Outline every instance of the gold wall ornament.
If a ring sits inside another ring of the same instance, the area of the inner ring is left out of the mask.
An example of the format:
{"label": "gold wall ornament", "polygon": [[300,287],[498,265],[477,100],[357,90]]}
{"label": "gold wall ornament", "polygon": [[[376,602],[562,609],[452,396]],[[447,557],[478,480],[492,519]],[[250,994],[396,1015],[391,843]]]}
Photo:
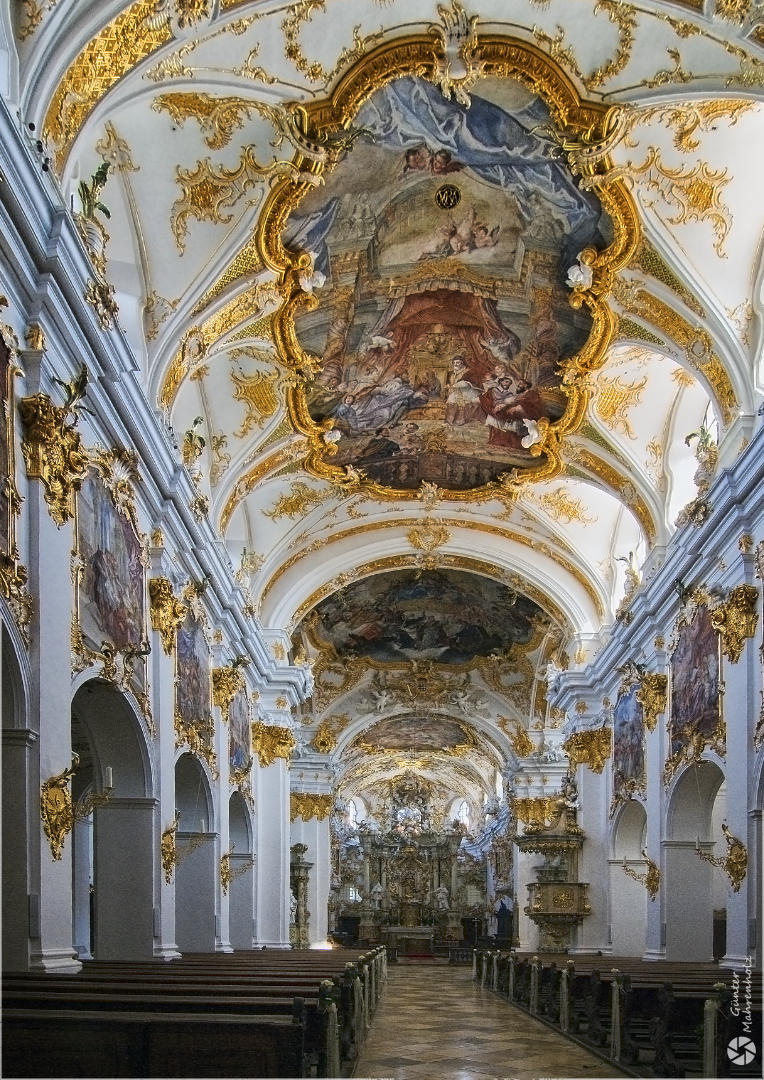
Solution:
{"label": "gold wall ornament", "polygon": [[630,383],[625,383],[620,375],[613,379],[600,378],[597,383],[597,391],[594,403],[595,412],[604,423],[614,432],[620,432],[630,439],[636,439],[628,419],[628,410],[642,401],[642,392],[648,383],[648,376]]}
{"label": "gold wall ornament", "polygon": [[235,849],[235,845],[232,845],[230,849],[221,856],[220,867],[220,877],[223,894],[227,895],[231,882],[237,878],[242,876],[254,867],[255,861],[253,857],[248,858],[245,862],[234,868],[231,868],[230,861]]}
{"label": "gold wall ornament", "polygon": [[287,10],[287,15],[281,25],[286,41],[284,55],[310,83],[321,83],[326,87],[346,65],[363,56],[369,45],[377,41],[383,34],[382,30],[361,38],[356,27],[353,31],[353,46],[342,50],[334,67],[328,70],[318,61],[309,61],[304,54],[299,39],[301,27],[306,22],[311,22],[314,10],[326,12],[326,0],[300,0]]}
{"label": "gold wall ornament", "polygon": [[594,523],[599,519],[595,517],[589,517],[581,500],[576,497],[569,495],[565,489],[561,487],[551,492],[538,495],[529,492],[529,497],[539,505],[556,521],[566,524],[576,522],[586,526]]}
{"label": "gold wall ornament", "polygon": [[666,711],[667,703],[667,692],[668,678],[666,674],[656,673],[643,673],[640,678],[640,688],[635,695],[637,702],[642,705],[644,722],[648,731],[652,732],[656,727],[658,715]]}
{"label": "gold wall ornament", "polygon": [[318,794],[302,792],[292,792],[290,796],[290,818],[292,822],[299,816],[305,821],[315,818],[319,821],[323,821],[331,812],[334,801],[332,794]]}
{"label": "gold wall ornament", "polygon": [[317,490],[302,481],[293,481],[290,493],[280,495],[273,507],[269,510],[264,509],[260,512],[275,521],[286,516],[293,520],[296,516],[305,517],[316,507],[331,498],[336,496],[336,491],[332,488]]}
{"label": "gold wall ornament", "polygon": [[90,462],[107,488],[112,503],[116,511],[129,521],[139,541],[146,542],[139,526],[136,502],[136,487],[141,479],[138,466],[139,462],[137,451],[117,447],[107,450],[97,448],[89,453]]}
{"label": "gold wall ornament", "polygon": [[[7,473],[0,480],[5,486],[4,520],[2,526],[5,550],[0,551],[0,591],[7,601],[24,643],[29,644],[28,627],[34,613],[34,602],[27,589],[28,574],[26,569],[20,561],[17,540],[17,520],[20,514],[23,500],[19,493],[16,481],[16,405],[15,378],[24,374],[16,362],[18,342],[12,329],[0,319],[0,357],[5,368],[5,385],[1,387],[0,422],[5,448]],[[0,294],[0,309],[7,306],[7,299]]]}
{"label": "gold wall ornament", "polygon": [[246,689],[244,677],[238,667],[232,664],[225,667],[213,668],[212,675],[213,703],[221,708],[224,720],[228,721],[228,710],[231,702],[237,693]]}
{"label": "gold wall ornament", "polygon": [[102,97],[139,62],[170,40],[172,35],[169,21],[153,19],[156,7],[154,0],[140,0],[115,18],[84,47],[70,66],[59,84],[48,108],[42,131],[55,150],[54,162],[57,172],[61,175],[69,153],[85,121]]}
{"label": "gold wall ornament", "polygon": [[[471,501],[510,492],[525,480],[547,480],[562,471],[561,440],[583,423],[588,395],[588,373],[602,365],[618,324],[607,302],[614,273],[630,260],[640,235],[635,206],[622,180],[600,185],[594,176],[609,163],[604,160],[583,170],[595,178],[596,195],[614,225],[614,242],[603,252],[585,254],[593,274],[591,287],[574,290],[571,301],[574,307],[585,308],[593,321],[589,339],[580,351],[563,364],[567,407],[562,419],[551,423],[545,418],[538,422],[539,439],[530,449],[533,464],[476,489],[444,491],[445,497],[458,501]],[[363,102],[377,89],[392,79],[414,74],[426,76],[437,67],[440,51],[432,36],[421,35],[393,40],[369,52],[341,79],[330,100],[305,102],[303,128],[318,143],[349,127]],[[541,96],[566,138],[602,138],[611,121],[606,106],[582,100],[557,65],[532,45],[500,35],[480,35],[483,75],[519,79]],[[271,322],[279,355],[290,369],[313,373],[320,361],[301,348],[295,332],[295,316],[316,307],[317,298],[304,292],[300,283],[311,267],[308,253],[287,253],[280,239],[289,215],[298,208],[307,188],[285,178],[274,187],[259,218],[258,239],[263,263],[279,274],[286,300]],[[315,423],[310,416],[304,386],[297,385],[288,392],[287,405],[294,428],[312,441],[305,466],[308,473],[338,482],[347,478],[345,471],[330,464],[325,434],[331,422]],[[418,498],[417,491],[391,488],[359,476],[358,487],[373,498],[390,501]],[[308,162],[298,155],[295,165],[300,169]],[[315,173],[324,166],[313,161]]]}
{"label": "gold wall ornament", "polygon": [[61,861],[65,837],[73,828],[75,819],[69,784],[79,764],[79,757],[74,753],[72,766],[49,778],[42,784],[40,806],[41,818],[45,834],[49,842],[52,856],[55,861]]}
{"label": "gold wall ornament", "polygon": [[350,719],[347,714],[343,714],[325,718],[319,724],[312,741],[312,745],[317,752],[324,754],[328,754],[335,748],[339,734],[349,725]]}
{"label": "gold wall ornament", "polygon": [[[181,189],[181,196],[174,203],[171,210],[170,224],[180,255],[184,254],[189,217],[215,224],[231,224],[234,214],[224,212],[232,209],[246,193],[266,181],[271,181],[285,176],[297,182],[316,185],[319,181],[310,173],[300,173],[290,161],[277,161],[268,165],[259,164],[256,159],[254,145],[243,148],[238,167],[229,170],[223,165],[215,167],[209,158],[197,162],[196,170],[188,170],[176,166],[176,181]],[[247,200],[246,206],[256,206],[262,198],[262,190],[256,190]]]}
{"label": "gold wall ornament", "polygon": [[451,531],[441,522],[436,519],[428,520],[411,528],[407,533],[407,539],[411,546],[426,553],[430,553],[450,541],[452,536]]}
{"label": "gold wall ornament", "polygon": [[174,595],[172,583],[165,577],[149,578],[148,585],[153,630],[160,632],[165,655],[171,655],[174,647],[176,630],[182,625],[187,613],[187,606],[179,601]]}
{"label": "gold wall ornament", "polygon": [[595,730],[576,732],[565,741],[562,748],[569,757],[572,769],[579,764],[586,764],[594,773],[602,773],[606,761],[611,757],[612,733],[612,728],[603,727]]}
{"label": "gold wall ornament", "polygon": [[260,767],[264,768],[270,766],[277,758],[281,758],[288,762],[295,747],[295,739],[293,733],[288,727],[272,726],[266,725],[260,721],[252,723],[252,737],[253,751],[258,755]]}
{"label": "gold wall ornament", "polygon": [[20,41],[24,42],[33,34],[40,25],[45,14],[49,13],[56,4],[57,0],[43,0],[39,3],[35,0],[21,0],[25,10],[19,18],[25,20],[19,22],[17,34]]}
{"label": "gold wall ornament", "polygon": [[624,856],[624,861],[622,865],[622,869],[627,876],[644,885],[650,896],[651,901],[655,901],[659,892],[660,884],[660,871],[656,863],[649,858],[645,849],[642,850],[642,857],[647,865],[647,871],[644,873],[638,873],[626,864],[626,859]]}
{"label": "gold wall ornament", "polygon": [[446,99],[452,98],[468,108],[470,104],[469,91],[474,88],[484,69],[477,34],[478,16],[468,17],[463,6],[456,0],[451,0],[451,9],[438,5],[437,11],[440,18],[440,25],[436,24],[430,27],[430,33],[439,39],[440,48],[433,73],[424,75],[437,86]]}
{"label": "gold wall ornament", "polygon": [[534,38],[549,48],[551,57],[578,77],[588,91],[596,90],[623,70],[629,62],[633,47],[633,32],[636,26],[637,7],[619,0],[600,0],[595,9],[595,13],[602,11],[607,14],[611,22],[618,26],[619,36],[615,55],[587,76],[581,71],[571,46],[563,47],[565,32],[559,25],[557,34],[554,38],[536,25],[533,29]]}
{"label": "gold wall ornament", "polygon": [[282,696],[278,696],[275,701],[275,706],[277,709],[284,710],[289,708],[289,703],[286,697]]}
{"label": "gold wall ornament", "polygon": [[176,837],[179,821],[179,814],[176,813],[174,820],[162,833],[160,845],[160,855],[166,884],[171,884],[173,874],[177,859]]}
{"label": "gold wall ornament", "polygon": [[188,505],[194,517],[197,521],[201,521],[208,515],[210,507],[209,497],[202,493],[197,493]]}
{"label": "gold wall ornament", "polygon": [[265,371],[257,371],[252,375],[247,375],[232,368],[230,374],[234,387],[234,399],[243,403],[247,411],[243,422],[234,434],[239,439],[245,438],[255,426],[262,428],[264,421],[274,415],[279,406],[279,397],[277,392],[279,376],[279,370]]}
{"label": "gold wall ornament", "polygon": [[714,16],[729,22],[740,24],[744,23],[750,11],[752,0],[716,0],[714,11]]}
{"label": "gold wall ornament", "polygon": [[756,610],[758,599],[758,590],[753,586],[742,584],[733,588],[727,600],[711,611],[710,615],[712,627],[720,633],[722,653],[733,663],[737,663],[741,656],[745,640],[754,636],[758,620],[758,614]]}
{"label": "gold wall ornament", "polygon": [[283,661],[286,657],[286,650],[281,642],[278,641],[272,644],[271,649],[274,657],[279,661]]}
{"label": "gold wall ornament", "polygon": [[273,106],[264,106],[258,102],[235,96],[219,97],[203,92],[170,92],[156,96],[151,104],[155,112],[167,111],[178,126],[183,126],[185,119],[193,118],[199,122],[201,133],[207,146],[211,149],[222,149],[230,143],[235,130],[243,128],[246,120],[251,118],[253,112],[274,111]]}
{"label": "gold wall ornament", "polygon": [[44,497],[52,517],[59,527],[74,516],[74,492],[79,489],[88,471],[88,457],[76,427],[77,420],[76,405],[60,407],[54,405],[46,393],[39,392],[35,395],[20,399],[18,409],[24,432],[21,447],[25,459],[28,477],[41,480],[44,490]]}
{"label": "gold wall ornament", "polygon": [[536,748],[524,727],[516,720],[512,720],[503,716],[498,716],[496,722],[498,727],[507,735],[515,755],[519,758],[526,758],[535,752]]}
{"label": "gold wall ornament", "polygon": [[721,826],[727,845],[727,854],[721,858],[702,850],[698,844],[696,848],[696,853],[701,860],[708,862],[721,869],[727,874],[734,892],[739,892],[742,882],[746,876],[748,861],[747,849],[744,843],[730,831],[724,821]]}
{"label": "gold wall ornament", "polygon": [[286,463],[292,462],[304,454],[307,448],[307,444],[301,441],[291,443],[275,451],[260,461],[247,472],[238,480],[221,513],[219,528],[221,534],[225,534],[232,517],[238,506],[254,489],[261,480],[274,473]]}
{"label": "gold wall ornament", "polygon": [[85,300],[93,307],[102,330],[112,330],[120,310],[114,298],[115,292],[114,287],[104,280],[89,280],[84,294]]}
{"label": "gold wall ornament", "polygon": [[722,249],[733,222],[731,212],[723,200],[722,190],[732,179],[726,168],[716,171],[710,168],[707,162],[701,161],[690,170],[683,166],[673,169],[663,164],[658,148],[650,147],[645,161],[638,165],[629,162],[626,166],[616,167],[617,174],[637,184],[643,184],[651,191],[661,195],[664,201],[677,207],[679,213],[667,219],[670,224],[678,225],[690,222],[710,222],[715,236],[714,249],[720,258],[727,257]]}

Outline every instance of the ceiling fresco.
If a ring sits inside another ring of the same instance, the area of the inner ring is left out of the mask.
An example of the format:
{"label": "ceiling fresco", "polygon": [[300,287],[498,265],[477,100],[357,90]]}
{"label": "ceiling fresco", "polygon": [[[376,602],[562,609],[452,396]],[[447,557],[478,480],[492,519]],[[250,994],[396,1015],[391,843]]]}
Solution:
{"label": "ceiling fresco", "polygon": [[326,279],[317,310],[296,319],[302,348],[322,356],[322,368],[307,399],[314,421],[332,420],[340,438],[332,465],[351,465],[387,487],[411,490],[426,479],[455,490],[485,485],[513,467],[529,466],[540,419],[559,420],[568,402],[560,387],[558,364],[582,347],[591,330],[591,314],[572,308],[565,274],[586,246],[604,247],[611,226],[595,195],[579,188],[558,155],[548,108],[517,81],[487,79],[471,94],[469,107],[444,98],[438,89],[423,79],[404,77],[379,90],[361,107],[354,122],[362,135],[318,191],[304,199],[287,224],[286,245],[315,252],[315,267]]}
{"label": "ceiling fresco", "polygon": [[358,748],[368,753],[404,751],[410,753],[430,753],[441,751],[452,754],[463,754],[477,744],[473,730],[458,721],[430,715],[394,716],[375,723],[351,744],[351,748]]}
{"label": "ceiling fresco", "polygon": [[381,574],[350,585],[318,604],[305,621],[316,643],[328,645],[338,654],[351,654],[380,665],[399,665],[417,661],[433,661],[443,665],[464,666],[508,650],[513,644],[528,645],[540,625],[548,623],[548,618],[534,602],[499,583],[476,575],[448,570],[409,570]]}
{"label": "ceiling fresco", "polygon": [[[305,743],[335,755],[352,790],[385,783],[404,767],[445,779],[448,792],[492,792],[522,728],[548,739],[561,724],[546,700],[550,664],[581,670],[608,638],[666,552],[698,494],[695,432],[718,442],[718,470],[733,461],[751,435],[760,402],[764,137],[764,41],[759,6],[747,1],[487,0],[474,7],[428,0],[315,0],[269,5],[253,0],[81,0],[0,5],[0,52],[7,50],[19,117],[34,123],[50,157],[52,196],[74,212],[94,272],[114,291],[104,333],[123,337],[137,379],[167,423],[168,449],[195,484],[188,512],[218,533],[241,589],[244,615],[294,635],[295,653],[314,665],[315,693],[303,720]],[[105,162],[110,171],[98,199],[112,216],[95,224],[79,196]],[[462,757],[442,752],[465,744],[464,723],[477,741]]]}

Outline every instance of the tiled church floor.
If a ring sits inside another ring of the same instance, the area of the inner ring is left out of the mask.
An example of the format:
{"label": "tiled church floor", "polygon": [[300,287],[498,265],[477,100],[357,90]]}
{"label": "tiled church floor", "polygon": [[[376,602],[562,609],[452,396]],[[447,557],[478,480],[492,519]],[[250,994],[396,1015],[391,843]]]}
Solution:
{"label": "tiled church floor", "polygon": [[470,967],[389,966],[387,983],[354,1073],[354,1078],[401,1078],[407,1080],[487,1080],[491,1078],[513,1078],[517,1080],[540,1078],[603,1078],[623,1075],[617,1070],[473,982]]}

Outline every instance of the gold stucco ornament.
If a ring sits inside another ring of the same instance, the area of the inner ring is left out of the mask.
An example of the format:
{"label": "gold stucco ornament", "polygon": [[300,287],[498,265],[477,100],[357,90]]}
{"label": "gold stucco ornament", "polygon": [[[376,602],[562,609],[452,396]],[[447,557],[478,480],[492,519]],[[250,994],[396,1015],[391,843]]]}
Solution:
{"label": "gold stucco ornament", "polygon": [[75,818],[69,785],[79,763],[79,757],[74,753],[72,766],[51,777],[42,784],[40,805],[43,828],[50,844],[52,857],[56,861],[60,861],[62,857],[63,847],[66,836],[73,829]]}
{"label": "gold stucco ornament", "polygon": [[731,663],[738,663],[746,640],[754,636],[758,620],[756,608],[758,599],[758,591],[754,586],[742,584],[732,589],[728,599],[722,604],[711,611],[710,615],[712,627],[720,633],[723,656],[727,657]]}
{"label": "gold stucco ornament", "polygon": [[261,767],[269,767],[277,758],[281,758],[288,762],[295,747],[295,739],[290,729],[286,727],[266,725],[260,721],[252,723],[252,738],[253,750],[258,756]]}
{"label": "gold stucco ornament", "polygon": [[332,809],[334,800],[332,794],[318,794],[302,792],[292,792],[290,796],[290,820],[294,821],[299,815],[305,822],[316,817],[318,821],[322,821],[328,816]]}
{"label": "gold stucco ornament", "polygon": [[724,821],[721,826],[727,845],[727,852],[725,856],[720,858],[702,850],[698,844],[696,851],[699,858],[721,869],[727,874],[734,892],[739,892],[742,882],[746,876],[748,861],[747,849],[744,843],[730,831]]}
{"label": "gold stucco ornament", "polygon": [[563,749],[568,755],[572,768],[579,764],[585,764],[595,772],[602,773],[604,765],[611,755],[612,735],[612,729],[604,727],[591,731],[585,731],[577,732],[570,736],[563,745]]}
{"label": "gold stucco ornament", "polygon": [[159,632],[166,655],[170,655],[173,650],[176,632],[183,622],[187,613],[187,607],[175,597],[171,583],[167,578],[159,577],[148,580],[150,604],[153,629]]}

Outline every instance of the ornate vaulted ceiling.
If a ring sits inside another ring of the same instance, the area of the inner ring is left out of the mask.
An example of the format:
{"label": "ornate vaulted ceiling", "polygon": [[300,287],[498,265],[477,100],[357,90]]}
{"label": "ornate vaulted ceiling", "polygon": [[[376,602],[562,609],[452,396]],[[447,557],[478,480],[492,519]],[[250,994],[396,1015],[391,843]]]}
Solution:
{"label": "ornate vaulted ceiling", "polygon": [[[352,768],[361,747],[382,772],[402,755],[428,757],[416,739],[394,747],[379,725],[402,710],[429,730],[470,721],[463,750],[447,766],[473,772],[487,792],[517,725],[544,727],[546,662],[586,663],[617,615],[629,617],[623,598],[660,560],[682,510],[697,497],[692,433],[711,427],[723,465],[740,453],[758,404],[760,253],[764,206],[759,196],[764,142],[764,33],[748,0],[632,4],[615,0],[485,0],[476,8],[439,8],[430,0],[304,0],[295,4],[209,0],[143,2],[27,0],[16,6],[20,117],[44,139],[64,198],[82,217],[83,238],[110,285],[149,397],[162,410],[199,489],[196,512],[210,514],[262,624],[289,628],[316,664],[315,720]],[[505,596],[529,633],[455,661],[460,643],[437,644],[439,590],[472,580],[474,597]],[[389,602],[393,582],[430,589],[430,608],[405,617]],[[400,616],[383,650],[380,636],[344,617],[377,602],[381,621]],[[81,182],[112,216],[84,206]],[[418,699],[402,702],[404,665]],[[105,161],[111,168],[102,188],[90,181]]]}

